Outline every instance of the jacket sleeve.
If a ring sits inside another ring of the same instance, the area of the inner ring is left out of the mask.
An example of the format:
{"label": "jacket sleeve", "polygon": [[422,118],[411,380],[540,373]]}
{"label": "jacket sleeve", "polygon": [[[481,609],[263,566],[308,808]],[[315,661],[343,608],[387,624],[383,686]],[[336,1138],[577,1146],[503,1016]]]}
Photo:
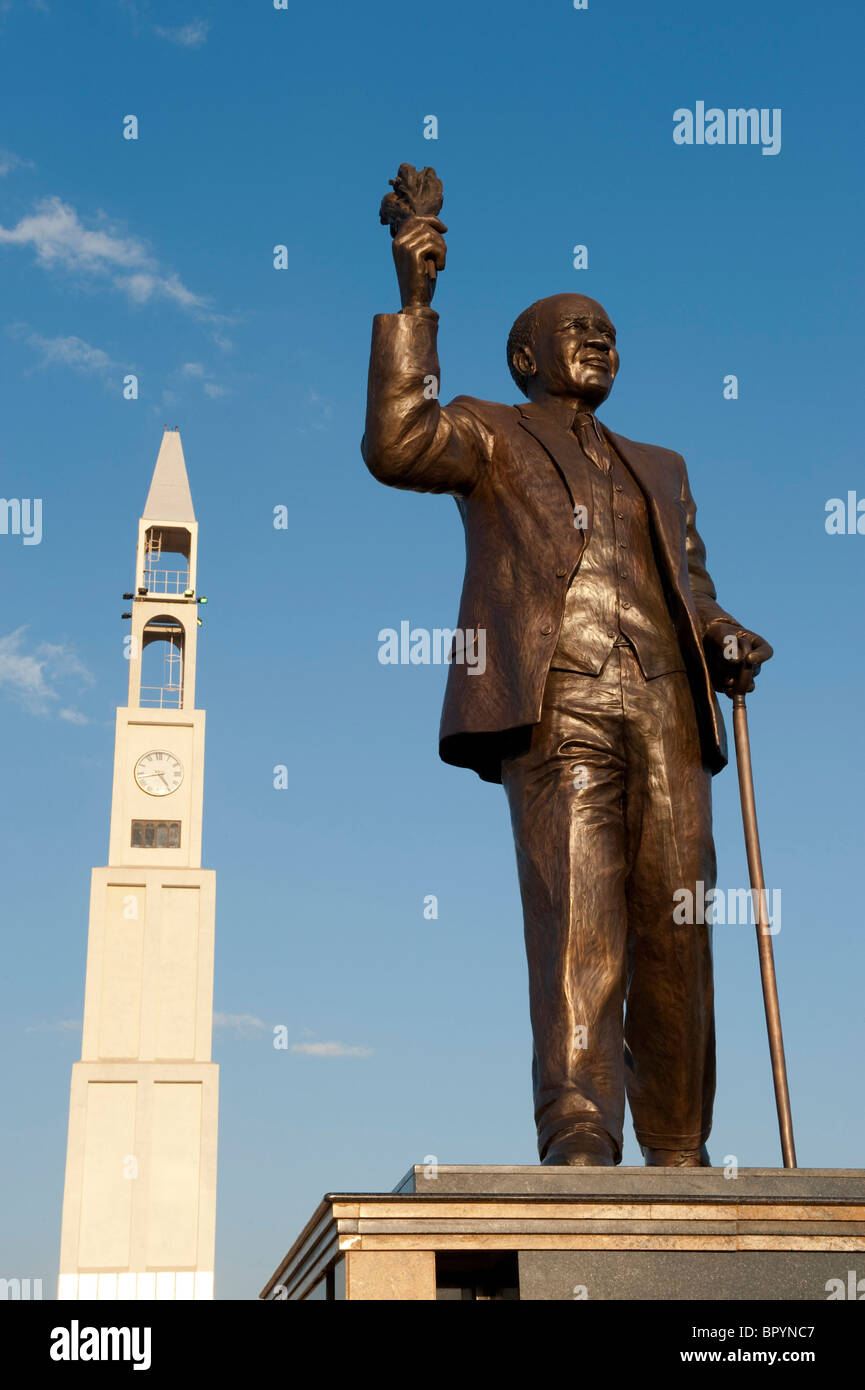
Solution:
{"label": "jacket sleeve", "polygon": [[425,314],[381,314],[374,318],[369,374],[365,432],[360,449],[369,471],[381,482],[401,489],[466,496],[473,490],[492,448],[492,435],[479,418],[457,400],[443,408],[438,401],[440,374],[436,343],[438,315],[433,310]]}
{"label": "jacket sleeve", "polygon": [[701,637],[705,637],[707,629],[715,622],[723,621],[740,626],[736,619],[719,605],[714,584],[707,569],[705,545],[696,527],[696,506],[690,488],[686,466],[682,459],[682,486],[681,499],[686,513],[686,549],[689,578],[701,629]]}

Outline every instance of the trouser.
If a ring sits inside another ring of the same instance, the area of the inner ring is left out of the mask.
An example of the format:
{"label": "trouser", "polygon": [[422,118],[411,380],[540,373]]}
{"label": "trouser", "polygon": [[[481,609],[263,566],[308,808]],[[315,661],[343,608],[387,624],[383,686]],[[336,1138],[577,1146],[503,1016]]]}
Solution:
{"label": "trouser", "polygon": [[556,1137],[584,1122],[607,1133],[620,1163],[626,1091],[638,1142],[645,1146],[674,1149],[699,1147],[709,1135],[715,1086],[715,1050],[710,926],[675,922],[676,891],[706,892],[714,886],[716,867],[711,825],[711,775],[702,763],[695,710],[687,676],[682,671],[646,680],[630,647],[616,646],[598,677],[554,670],[548,676],[541,719],[526,751],[502,761],[502,777],[511,810],[524,915],[534,1049],[533,1082],[540,1158]]}

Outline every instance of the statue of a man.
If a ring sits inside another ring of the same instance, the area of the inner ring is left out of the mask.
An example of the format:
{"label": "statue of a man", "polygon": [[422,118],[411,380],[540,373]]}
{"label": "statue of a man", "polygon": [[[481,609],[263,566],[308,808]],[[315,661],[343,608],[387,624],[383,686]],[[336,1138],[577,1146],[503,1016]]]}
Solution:
{"label": "statue of a man", "polygon": [[572,292],[543,298],[518,315],[507,342],[508,366],[526,402],[509,406],[460,395],[444,408],[438,402],[437,314],[431,307],[436,270],[445,268],[444,226],[432,216],[408,216],[392,240],[403,310],[374,318],[363,456],[374,477],[393,487],[454,495],[465,527],[467,562],[458,623],[463,643],[483,629],[487,645],[483,672],[456,654],[450,665],[440,732],[440,757],[504,785],[510,806],[523,904],[534,1046],[533,1083],[540,1159],[548,1165],[615,1165],[621,1161],[625,1094],[647,1165],[706,1166],[715,1084],[711,926],[676,920],[675,905],[713,888],[716,868],[711,823],[711,779],[727,762],[725,729],[715,692],[747,692],[773,648],[720,607],[709,573],[683,457],[669,449],[633,442],[596,421],[620,367],[615,328],[599,302]]}

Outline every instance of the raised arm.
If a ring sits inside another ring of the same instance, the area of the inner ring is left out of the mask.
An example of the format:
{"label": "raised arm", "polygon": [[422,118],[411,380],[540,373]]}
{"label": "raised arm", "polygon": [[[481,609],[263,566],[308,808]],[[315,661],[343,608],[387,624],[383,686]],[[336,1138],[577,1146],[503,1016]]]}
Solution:
{"label": "raised arm", "polygon": [[[443,409],[438,402],[440,370],[437,352],[437,313],[430,307],[438,273],[446,266],[445,225],[435,216],[406,212],[405,184],[397,180],[397,195],[389,195],[383,204],[382,220],[390,220],[393,234],[393,253],[402,303],[401,313],[375,316],[370,359],[365,432],[360,450],[371,473],[384,484],[412,490],[467,495],[475,486],[490,443],[483,426],[471,412],[456,402]],[[425,170],[421,176],[410,170],[415,191],[433,171]],[[411,166],[401,166],[401,175]]]}
{"label": "raised arm", "polygon": [[480,421],[457,402],[443,409],[438,402],[439,365],[436,347],[437,315],[431,312],[423,316],[406,313],[375,316],[369,373],[365,434],[360,448],[368,468],[379,481],[396,487],[418,491],[466,495],[471,492],[481,472],[489,443]]}

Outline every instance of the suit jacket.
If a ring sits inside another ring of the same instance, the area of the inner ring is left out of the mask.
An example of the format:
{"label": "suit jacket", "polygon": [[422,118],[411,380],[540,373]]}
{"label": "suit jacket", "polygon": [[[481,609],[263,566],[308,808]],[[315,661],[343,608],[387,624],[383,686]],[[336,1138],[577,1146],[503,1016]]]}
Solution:
{"label": "suit jacket", "polygon": [[[376,315],[373,330],[363,457],[372,475],[389,486],[455,496],[466,532],[466,569],[457,625],[464,632],[483,628],[486,635],[485,672],[480,674],[464,663],[450,663],[440,730],[440,755],[446,763],[473,768],[485,780],[499,783],[501,757],[526,746],[531,729],[540,719],[544,690],[563,615],[566,592],[591,535],[591,491],[587,461],[556,402],[508,406],[461,395],[442,408],[435,395],[440,377],[436,347],[437,313]],[[670,450],[634,442],[605,429],[605,435],[626,463],[645,495],[658,567],[692,689],[705,765],[717,773],[727,762],[726,730],[704,656],[703,637],[708,624],[719,617],[736,622],[717,604],[683,458]],[[588,526],[578,530],[574,524],[574,506],[588,507]]]}

